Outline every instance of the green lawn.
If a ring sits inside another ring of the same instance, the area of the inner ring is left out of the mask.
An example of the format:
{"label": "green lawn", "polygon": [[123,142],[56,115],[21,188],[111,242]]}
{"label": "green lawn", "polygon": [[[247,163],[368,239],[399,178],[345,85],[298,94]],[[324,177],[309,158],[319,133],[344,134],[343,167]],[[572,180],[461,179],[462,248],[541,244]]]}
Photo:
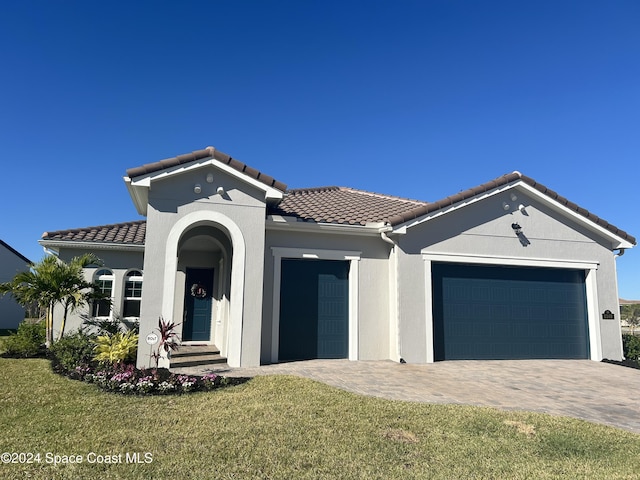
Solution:
{"label": "green lawn", "polygon": [[[0,464],[0,479],[156,479],[168,478],[191,479],[272,479],[325,478],[396,479],[414,478],[453,479],[638,478],[640,474],[640,435],[581,421],[538,414],[506,412],[485,408],[393,402],[355,395],[305,379],[283,376],[259,377],[239,386],[184,396],[129,397],[101,392],[96,387],[54,375],[46,359],[22,360],[0,359],[0,451],[41,453],[40,464]],[[47,455],[80,455],[83,463],[52,466],[46,463]],[[126,464],[126,454],[150,452],[152,463]],[[122,464],[87,463],[99,459],[91,454],[121,456]]]}

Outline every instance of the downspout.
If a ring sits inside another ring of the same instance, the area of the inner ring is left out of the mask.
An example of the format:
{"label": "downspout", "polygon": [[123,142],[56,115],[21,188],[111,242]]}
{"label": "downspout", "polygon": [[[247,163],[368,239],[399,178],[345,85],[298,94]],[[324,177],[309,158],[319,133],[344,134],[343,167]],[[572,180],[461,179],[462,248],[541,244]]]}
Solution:
{"label": "downspout", "polygon": [[[616,279],[615,283],[615,287],[616,291],[615,293],[617,302],[617,310],[619,316],[620,314],[619,293],[618,289],[617,274],[617,263],[615,260],[625,254],[625,248],[618,248],[618,253],[614,253],[614,274]],[[620,335],[619,344],[620,350],[622,353],[622,359],[624,359],[624,348],[622,340],[622,335]],[[615,252],[616,248],[612,251]],[[620,320],[617,321],[620,322]],[[622,333],[622,331],[619,332]]]}
{"label": "downspout", "polygon": [[43,246],[43,250],[46,255],[56,256],[57,257],[59,253],[59,252],[54,251],[45,246]]}
{"label": "downspout", "polygon": [[380,232],[382,240],[391,245],[395,248],[396,244],[392,239],[387,236],[387,232],[391,230],[389,229]]}
{"label": "downspout", "polygon": [[387,234],[393,229],[390,227],[386,227],[385,229],[380,231],[381,239],[392,246],[390,260],[393,255],[393,270],[389,267],[389,292],[394,295],[389,297],[390,307],[393,306],[392,310],[395,323],[395,334],[396,350],[399,363],[406,363],[402,357],[402,348],[400,330],[400,321],[398,305],[398,274],[397,245]]}

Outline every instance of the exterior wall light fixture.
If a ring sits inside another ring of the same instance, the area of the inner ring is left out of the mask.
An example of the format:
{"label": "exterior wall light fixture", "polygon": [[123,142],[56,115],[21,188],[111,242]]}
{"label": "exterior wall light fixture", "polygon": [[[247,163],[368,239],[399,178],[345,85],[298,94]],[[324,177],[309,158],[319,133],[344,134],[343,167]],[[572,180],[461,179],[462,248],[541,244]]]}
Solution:
{"label": "exterior wall light fixture", "polygon": [[200,184],[196,184],[193,190],[195,194],[200,194],[202,190]]}
{"label": "exterior wall light fixture", "polygon": [[214,179],[214,177],[212,173],[208,173],[206,177],[206,182],[210,184],[213,183]]}
{"label": "exterior wall light fixture", "polygon": [[221,186],[219,186],[216,191],[217,191],[217,194],[222,195],[224,195],[225,191],[223,187]]}
{"label": "exterior wall light fixture", "polygon": [[503,202],[502,205],[504,210],[506,211],[510,209],[510,205],[506,202]]}

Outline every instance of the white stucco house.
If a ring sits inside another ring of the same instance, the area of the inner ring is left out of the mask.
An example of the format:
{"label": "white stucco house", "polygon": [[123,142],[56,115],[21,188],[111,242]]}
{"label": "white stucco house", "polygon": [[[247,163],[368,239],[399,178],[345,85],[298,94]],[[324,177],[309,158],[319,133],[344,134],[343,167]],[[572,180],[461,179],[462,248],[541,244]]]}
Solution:
{"label": "white stucco house", "polygon": [[[32,262],[5,242],[0,239],[0,283],[10,282],[19,272],[28,271],[31,263]],[[0,329],[16,329],[25,317],[25,309],[20,305],[8,294],[4,295],[0,295]]]}
{"label": "white stucco house", "polygon": [[144,337],[155,329],[159,316],[178,322],[183,343],[216,344],[230,366],[254,366],[267,363],[314,358],[385,359],[415,363],[463,359],[583,358],[597,360],[622,358],[615,259],[637,243],[635,238],[521,173],[514,172],[435,202],[424,202],[342,187],[328,187],[288,190],[286,185],[211,147],[128,170],[124,180],[136,208],[147,220],[45,233],[39,243],[66,260],[89,250],[103,259],[106,265],[86,270],[88,278],[95,280],[113,301],[94,304],[88,314],[100,317],[120,316],[140,320],[139,366],[152,364]]}

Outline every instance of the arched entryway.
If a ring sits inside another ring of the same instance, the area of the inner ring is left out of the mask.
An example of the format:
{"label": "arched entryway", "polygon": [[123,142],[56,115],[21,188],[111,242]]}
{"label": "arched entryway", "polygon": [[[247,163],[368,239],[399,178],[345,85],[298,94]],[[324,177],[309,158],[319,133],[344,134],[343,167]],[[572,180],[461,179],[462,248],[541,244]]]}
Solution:
{"label": "arched entryway", "polygon": [[228,319],[231,279],[231,260],[233,253],[231,241],[225,229],[209,223],[204,223],[192,227],[183,233],[178,245],[178,258],[176,276],[176,286],[174,306],[174,318],[182,318],[182,333],[181,338],[183,344],[214,344],[220,348],[222,353],[226,356],[226,330]]}
{"label": "arched entryway", "polygon": [[217,212],[199,211],[183,216],[173,227],[167,239],[165,266],[165,279],[163,299],[163,313],[181,322],[181,336],[184,343],[194,343],[215,344],[231,366],[239,366],[242,340],[245,246],[243,235],[237,225],[227,217]]}

